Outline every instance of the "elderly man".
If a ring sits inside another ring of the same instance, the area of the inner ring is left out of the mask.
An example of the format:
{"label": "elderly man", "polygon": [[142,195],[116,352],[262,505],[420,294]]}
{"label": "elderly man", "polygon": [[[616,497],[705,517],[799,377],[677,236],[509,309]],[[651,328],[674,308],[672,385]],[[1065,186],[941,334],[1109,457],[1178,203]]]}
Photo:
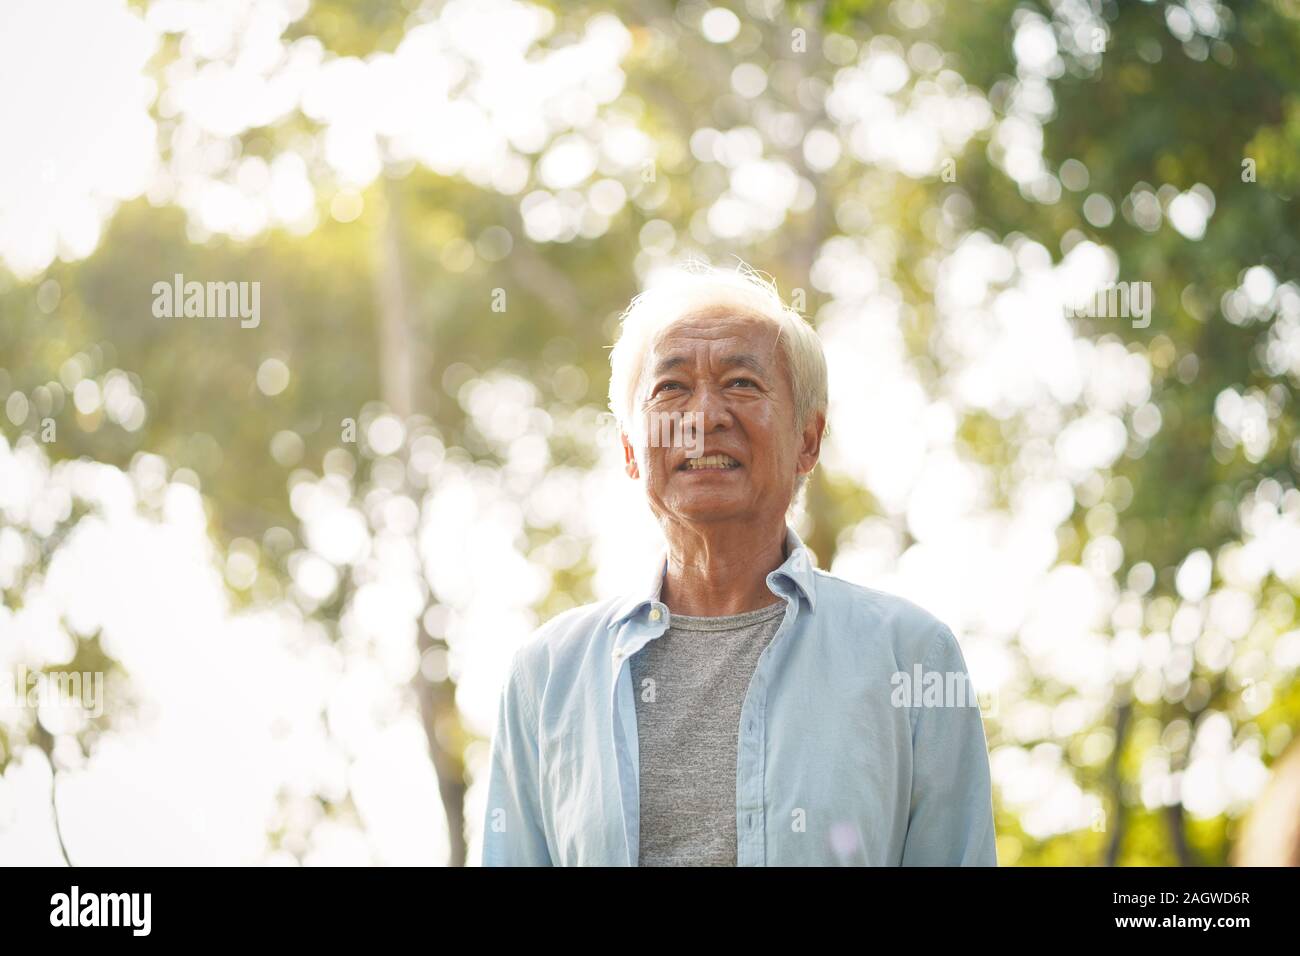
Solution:
{"label": "elderly man", "polygon": [[981,718],[957,641],[945,625],[912,603],[821,572],[787,520],[788,509],[819,456],[827,409],[827,364],[816,332],[753,271],[684,270],[632,300],[611,358],[610,405],[621,427],[627,475],[640,481],[667,543],[643,591],[568,610],[541,627],[514,655],[493,735],[482,860],[487,865],[996,865],[988,759]]}

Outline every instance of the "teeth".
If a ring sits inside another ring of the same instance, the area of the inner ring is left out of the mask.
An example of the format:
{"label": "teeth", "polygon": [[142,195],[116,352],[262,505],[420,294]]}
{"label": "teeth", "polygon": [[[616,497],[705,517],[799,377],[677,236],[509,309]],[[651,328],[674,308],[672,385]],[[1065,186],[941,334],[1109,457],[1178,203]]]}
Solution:
{"label": "teeth", "polygon": [[695,459],[687,459],[686,466],[688,470],[711,469],[722,469],[738,467],[739,463],[728,455],[711,455]]}

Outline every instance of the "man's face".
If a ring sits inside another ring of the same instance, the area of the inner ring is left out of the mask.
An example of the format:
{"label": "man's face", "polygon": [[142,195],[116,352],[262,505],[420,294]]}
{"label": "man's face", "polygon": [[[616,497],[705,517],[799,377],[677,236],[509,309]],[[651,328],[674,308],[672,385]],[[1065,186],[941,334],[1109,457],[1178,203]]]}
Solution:
{"label": "man's face", "polygon": [[[646,445],[636,451],[624,435],[626,470],[633,478],[644,476],[651,510],[660,518],[690,523],[743,519],[783,517],[793,496],[796,475],[811,470],[819,454],[822,416],[815,416],[801,435],[796,432],[792,383],[777,344],[778,328],[772,323],[728,309],[713,309],[685,316],[666,329],[650,349],[637,392]],[[693,422],[698,430],[672,428],[673,443],[658,441],[665,422]],[[713,463],[718,454],[729,459],[724,466]]]}

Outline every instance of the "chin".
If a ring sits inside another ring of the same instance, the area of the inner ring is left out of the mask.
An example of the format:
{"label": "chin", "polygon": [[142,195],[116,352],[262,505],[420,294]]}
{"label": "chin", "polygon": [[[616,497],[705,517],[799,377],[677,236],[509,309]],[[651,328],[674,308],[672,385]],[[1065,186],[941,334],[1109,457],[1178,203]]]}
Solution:
{"label": "chin", "polygon": [[699,522],[726,520],[747,515],[752,512],[751,501],[736,495],[722,496],[710,496],[698,496],[687,502],[674,503],[672,510],[684,518]]}

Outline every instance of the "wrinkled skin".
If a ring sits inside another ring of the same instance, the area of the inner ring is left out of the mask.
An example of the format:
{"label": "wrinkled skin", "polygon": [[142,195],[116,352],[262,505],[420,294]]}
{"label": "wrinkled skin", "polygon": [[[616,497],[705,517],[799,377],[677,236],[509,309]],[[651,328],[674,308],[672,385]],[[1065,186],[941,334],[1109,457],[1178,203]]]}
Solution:
{"label": "wrinkled skin", "polygon": [[665,535],[670,561],[661,599],[676,613],[712,616],[754,609],[774,603],[764,578],[784,560],[785,515],[795,492],[797,475],[810,473],[818,459],[825,417],[816,413],[803,429],[796,429],[793,387],[777,342],[778,327],[757,317],[724,308],[687,315],[664,330],[649,350],[638,387],[636,413],[643,417],[645,435],[655,435],[651,415],[693,416],[703,431],[703,455],[726,454],[740,463],[736,469],[688,471],[682,467],[698,450],[699,437],[661,446],[646,438],[638,451],[624,433],[625,468],[630,478],[644,478],[647,500]]}

